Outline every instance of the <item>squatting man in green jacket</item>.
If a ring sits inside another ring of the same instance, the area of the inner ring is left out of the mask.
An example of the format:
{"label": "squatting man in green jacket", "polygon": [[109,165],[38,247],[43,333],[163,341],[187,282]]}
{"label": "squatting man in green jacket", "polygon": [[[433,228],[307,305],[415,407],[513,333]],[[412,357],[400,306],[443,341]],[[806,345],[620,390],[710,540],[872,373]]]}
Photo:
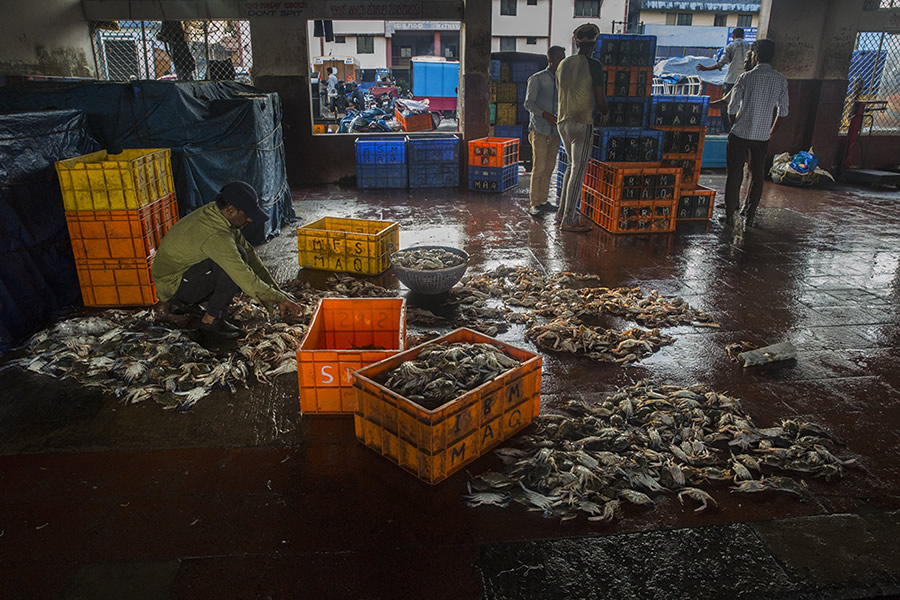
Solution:
{"label": "squatting man in green jacket", "polygon": [[277,306],[282,316],[300,310],[300,306],[280,289],[254,250],[239,230],[248,223],[268,219],[259,205],[257,193],[252,186],[241,180],[224,185],[214,201],[194,211],[176,223],[168,232],[160,244],[151,269],[162,311],[168,309],[177,314],[201,314],[200,331],[217,337],[238,338],[244,331],[224,318],[235,295],[242,291],[272,310]]}

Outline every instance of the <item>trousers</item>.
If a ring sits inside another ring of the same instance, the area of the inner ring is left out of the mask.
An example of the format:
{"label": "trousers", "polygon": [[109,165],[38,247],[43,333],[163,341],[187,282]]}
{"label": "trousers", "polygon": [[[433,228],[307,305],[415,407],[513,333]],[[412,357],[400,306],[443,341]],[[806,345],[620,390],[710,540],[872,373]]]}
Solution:
{"label": "trousers", "polygon": [[752,218],[755,214],[761,198],[765,168],[765,160],[768,147],[768,141],[754,141],[741,138],[732,133],[728,137],[726,152],[726,164],[727,172],[725,194],[726,214],[731,217],[738,209],[744,164],[749,158],[750,172],[750,185],[745,207],[741,212]]}
{"label": "trousers", "polygon": [[560,141],[560,137],[544,135],[531,130],[529,137],[533,152],[533,163],[530,187],[530,207],[536,207],[547,202],[550,184],[550,180],[557,158]]}
{"label": "trousers", "polygon": [[[171,300],[172,304],[185,306],[206,303],[205,312],[215,318],[222,318],[235,296],[240,292],[240,288],[222,268],[211,259],[207,259],[190,267],[183,275],[179,286]],[[246,261],[246,251],[238,245],[240,254]]]}
{"label": "trousers", "polygon": [[569,119],[558,124],[561,140],[569,160],[569,166],[565,174],[563,182],[563,193],[557,213],[562,217],[562,225],[571,225],[576,223],[575,211],[581,196],[582,186],[590,156],[593,138],[593,128],[591,124],[585,124]]}

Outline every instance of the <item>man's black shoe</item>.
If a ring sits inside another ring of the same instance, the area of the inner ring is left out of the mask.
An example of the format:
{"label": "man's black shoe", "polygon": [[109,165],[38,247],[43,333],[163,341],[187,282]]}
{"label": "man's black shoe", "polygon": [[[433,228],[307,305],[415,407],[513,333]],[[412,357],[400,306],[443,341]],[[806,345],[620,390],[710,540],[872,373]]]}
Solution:
{"label": "man's black shoe", "polygon": [[720,216],[719,219],[720,223],[721,223],[726,226],[733,226],[734,224],[734,217],[732,216]]}
{"label": "man's black shoe", "polygon": [[225,339],[235,339],[244,335],[244,330],[232,324],[221,318],[217,318],[211,323],[205,323],[201,321],[199,329],[202,333]]}
{"label": "man's black shoe", "polygon": [[547,212],[555,212],[558,210],[558,206],[553,204],[549,202],[545,202],[545,203],[538,205],[537,208],[542,211]]}

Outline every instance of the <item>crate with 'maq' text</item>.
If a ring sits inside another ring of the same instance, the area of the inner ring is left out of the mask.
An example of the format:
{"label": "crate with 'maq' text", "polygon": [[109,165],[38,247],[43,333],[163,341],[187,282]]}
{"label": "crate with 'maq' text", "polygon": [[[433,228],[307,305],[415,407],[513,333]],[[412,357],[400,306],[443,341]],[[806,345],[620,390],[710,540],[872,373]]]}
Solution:
{"label": "crate with 'maq' text", "polygon": [[406,349],[406,300],[399,298],[326,298],[321,300],[297,352],[299,392],[301,413],[334,413],[353,414],[357,407],[357,391],[353,388],[352,372],[394,355]]}
{"label": "crate with 'maq' text", "polygon": [[376,275],[390,267],[390,256],[398,249],[399,237],[399,226],[396,222],[326,217],[297,228],[299,262],[301,267],[314,269],[370,275]]}
{"label": "crate with 'maq' text", "polygon": [[[530,424],[540,411],[541,356],[509,345],[469,329],[461,328],[421,345],[354,372],[354,385],[358,391],[355,427],[356,436],[364,444],[429,484],[438,483]],[[483,343],[494,345],[520,362],[518,366],[503,373],[492,380],[432,410],[427,409],[378,383],[382,376],[405,362],[413,360],[429,345],[442,342]]]}

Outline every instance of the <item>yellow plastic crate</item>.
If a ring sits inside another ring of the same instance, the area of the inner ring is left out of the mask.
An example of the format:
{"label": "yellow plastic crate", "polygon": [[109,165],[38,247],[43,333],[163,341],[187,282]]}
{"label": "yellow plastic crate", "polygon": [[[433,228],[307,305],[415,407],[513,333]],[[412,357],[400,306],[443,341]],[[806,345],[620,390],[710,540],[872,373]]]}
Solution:
{"label": "yellow plastic crate", "polygon": [[169,149],[129,149],[117,154],[108,154],[105,150],[57,162],[56,166],[66,210],[111,210],[138,209],[175,191]]}
{"label": "yellow plastic crate", "polygon": [[297,229],[299,264],[305,268],[370,275],[378,274],[390,267],[390,256],[398,249],[399,239],[399,225],[395,222],[325,217]]}

